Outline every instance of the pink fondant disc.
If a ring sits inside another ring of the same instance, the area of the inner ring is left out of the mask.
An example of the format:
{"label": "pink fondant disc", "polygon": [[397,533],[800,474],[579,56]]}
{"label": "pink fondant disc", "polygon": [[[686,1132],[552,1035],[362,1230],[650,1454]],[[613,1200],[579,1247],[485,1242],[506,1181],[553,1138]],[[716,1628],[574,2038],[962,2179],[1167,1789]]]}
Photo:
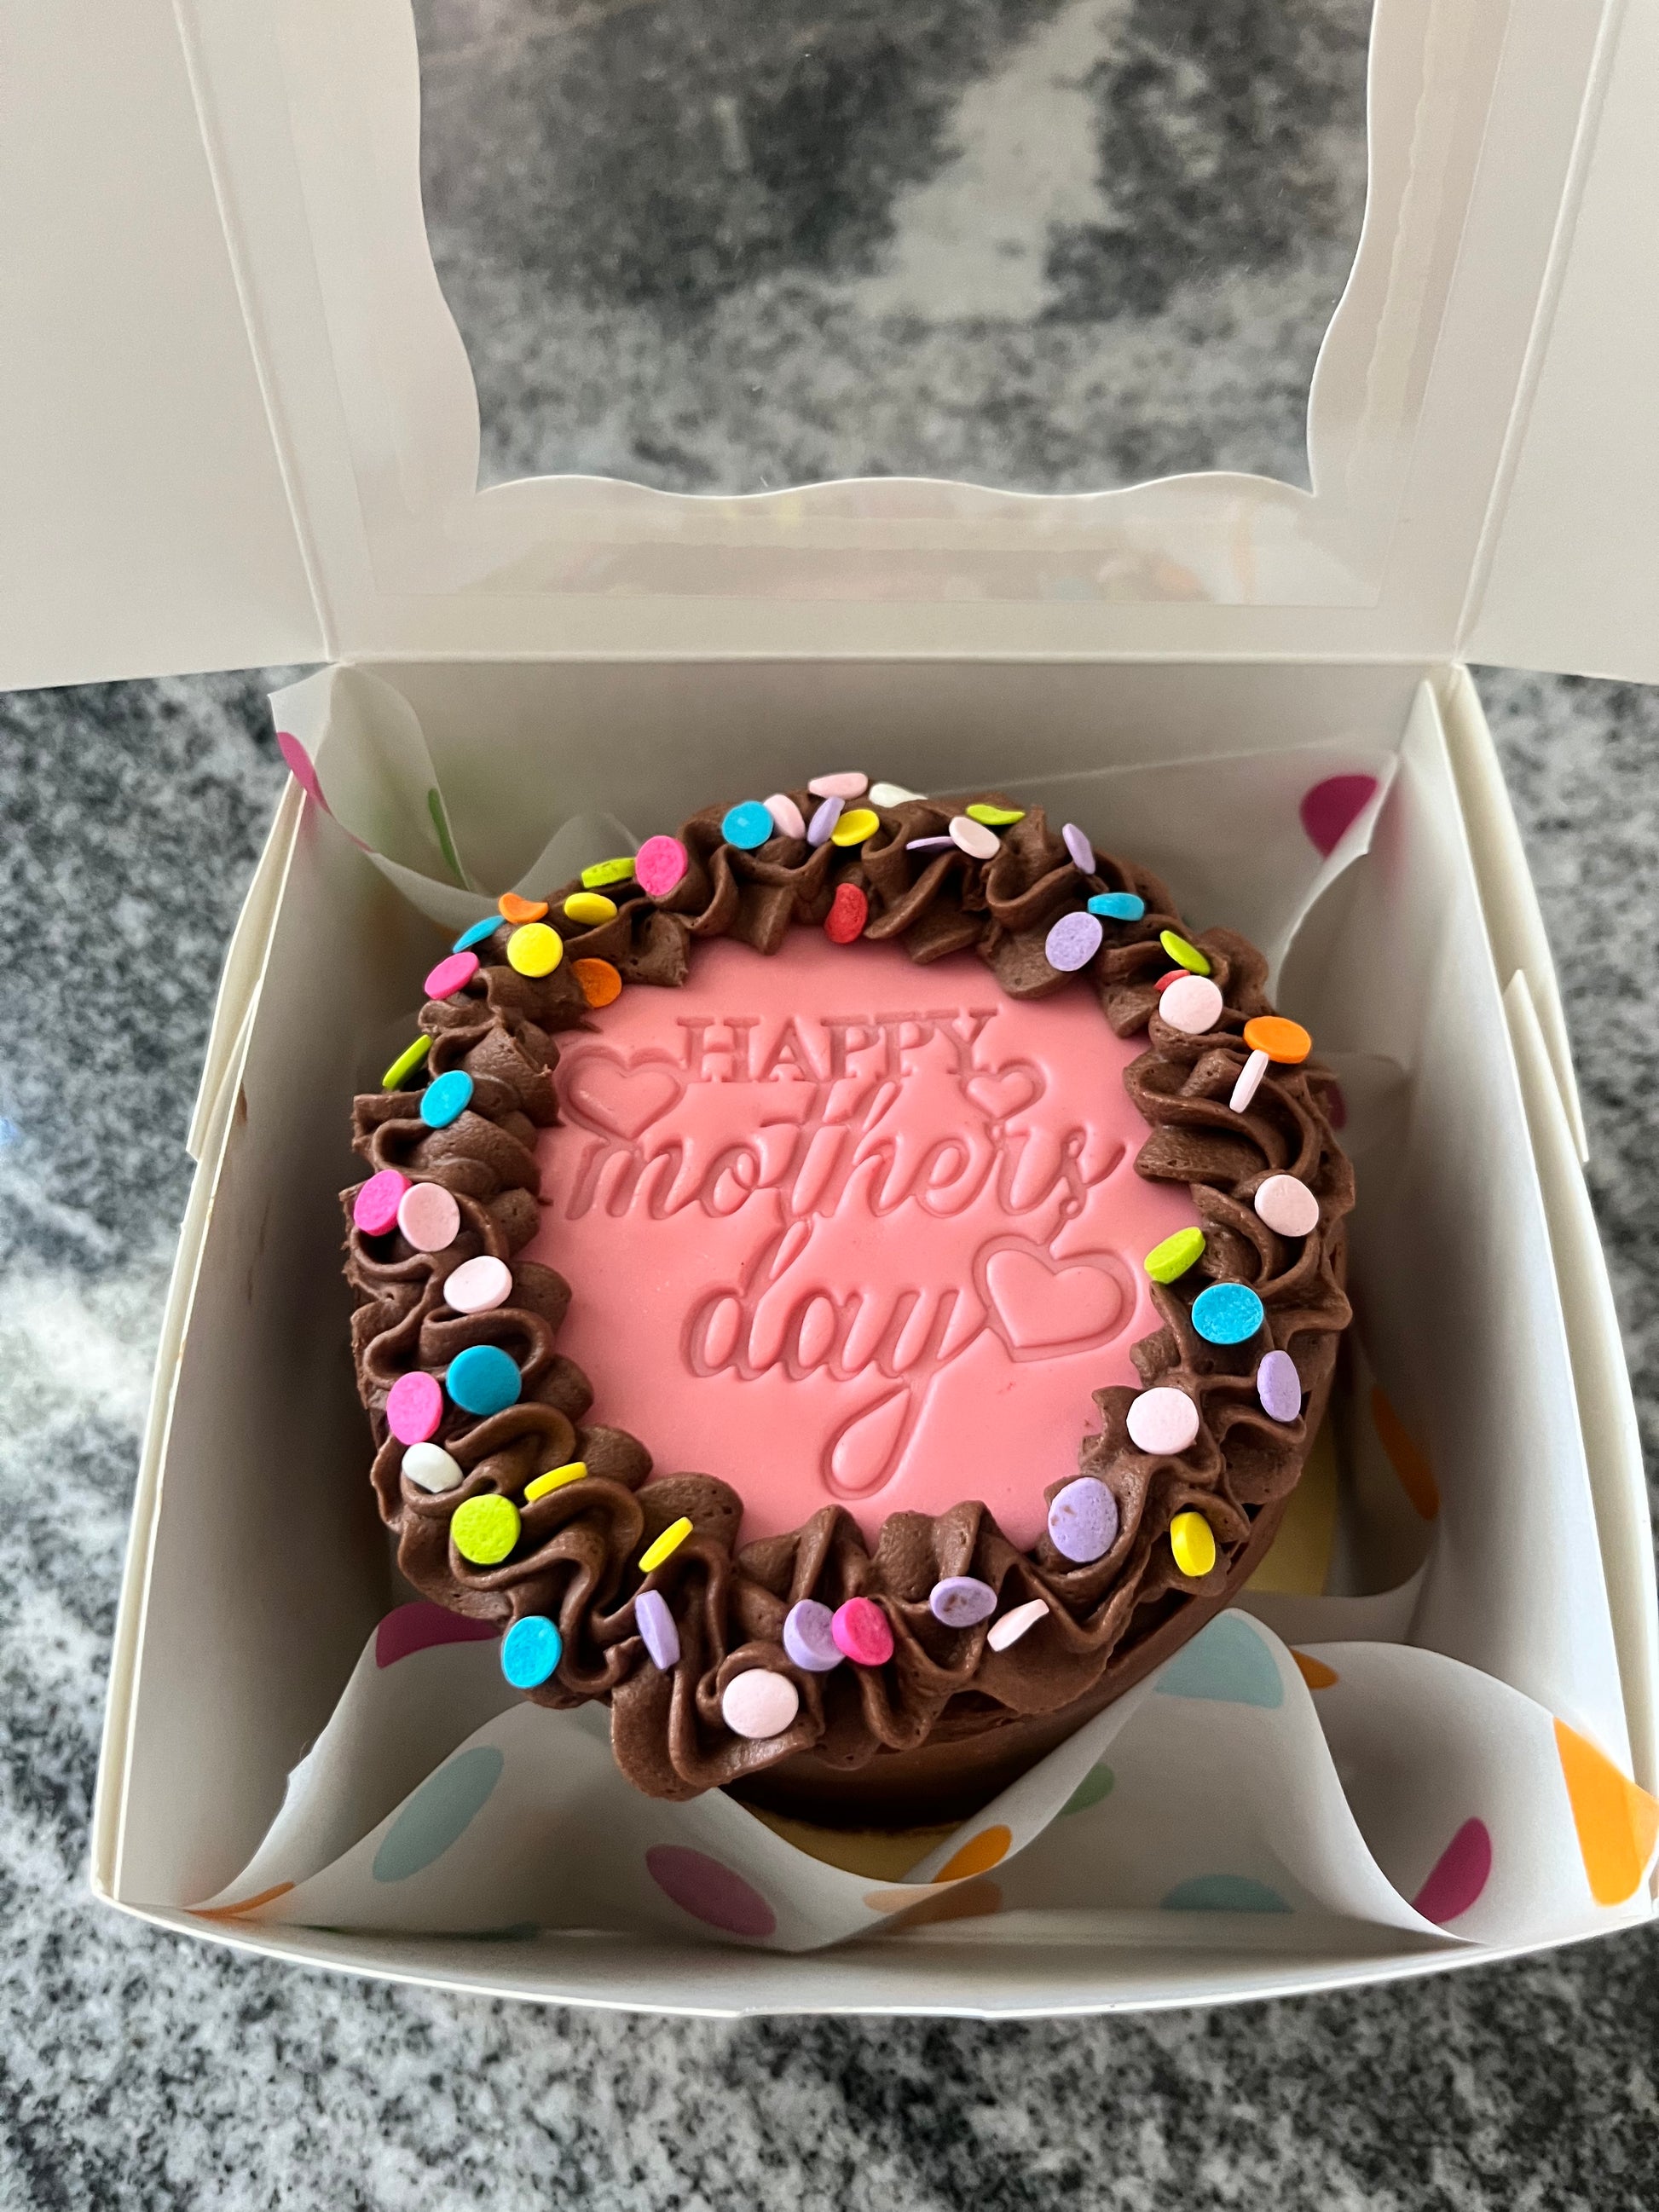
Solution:
{"label": "pink fondant disc", "polygon": [[408,1446],[428,1440],[436,1431],[442,1419],[443,1403],[441,1388],[434,1377],[420,1370],[401,1376],[388,1392],[386,1410],[388,1425],[396,1440]]}
{"label": "pink fondant disc", "polygon": [[353,1218],[356,1227],[365,1235],[380,1236],[389,1233],[397,1224],[398,1207],[410,1181],[398,1170],[387,1169],[377,1172],[361,1188],[354,1202]]}
{"label": "pink fondant disc", "polygon": [[453,1194],[438,1183],[416,1182],[404,1193],[398,1208],[398,1226],[408,1243],[418,1251],[436,1252],[447,1249],[459,1233],[460,1220],[459,1204]]}
{"label": "pink fondant disc", "polygon": [[685,848],[677,837],[660,834],[647,840],[635,856],[635,879],[652,897],[665,897],[677,887],[687,872],[690,860]]}
{"label": "pink fondant disc", "polygon": [[480,963],[476,951],[468,950],[453,953],[439,963],[426,978],[424,989],[427,999],[441,1000],[461,990],[477,971]]}

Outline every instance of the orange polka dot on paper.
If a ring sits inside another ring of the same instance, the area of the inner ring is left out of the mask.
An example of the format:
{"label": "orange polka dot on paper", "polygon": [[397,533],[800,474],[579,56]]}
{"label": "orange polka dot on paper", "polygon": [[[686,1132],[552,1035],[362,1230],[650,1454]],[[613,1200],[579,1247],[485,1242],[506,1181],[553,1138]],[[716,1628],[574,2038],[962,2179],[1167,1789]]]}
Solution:
{"label": "orange polka dot on paper", "polygon": [[191,1908],[193,1917],[216,1921],[226,1921],[238,1918],[252,1912],[293,1890],[295,1886],[292,1881],[284,1881],[248,1898],[217,1908]]}
{"label": "orange polka dot on paper", "polygon": [[1555,1739],[1590,1891],[1597,1904],[1608,1905],[1626,1902],[1638,1889],[1659,1832],[1659,1802],[1633,1783],[1587,1740],[1558,1719],[1554,1723]]}
{"label": "orange polka dot on paper", "polygon": [[1298,1650],[1291,1649],[1291,1655],[1310,1690],[1316,1691],[1334,1686],[1340,1680],[1336,1671],[1322,1662]]}
{"label": "orange polka dot on paper", "polygon": [[924,1900],[903,1917],[902,1924],[908,1927],[994,1914],[1002,1910],[1004,1898],[998,1884],[982,1878]]}
{"label": "orange polka dot on paper", "polygon": [[611,963],[599,958],[582,958],[573,963],[573,970],[588,1006],[597,1008],[611,1004],[622,994],[623,981],[620,973]]}
{"label": "orange polka dot on paper", "polygon": [[995,1824],[979,1832],[959,1848],[933,1878],[938,1882],[953,1881],[984,1873],[1005,1858],[1012,1844],[1012,1832],[1006,1825]]}
{"label": "orange polka dot on paper", "polygon": [[1431,1521],[1437,1516],[1440,1503],[1437,1482],[1428,1459],[1407,1431],[1380,1386],[1373,1386],[1370,1396],[1370,1414],[1380,1442],[1410,1503],[1423,1520]]}

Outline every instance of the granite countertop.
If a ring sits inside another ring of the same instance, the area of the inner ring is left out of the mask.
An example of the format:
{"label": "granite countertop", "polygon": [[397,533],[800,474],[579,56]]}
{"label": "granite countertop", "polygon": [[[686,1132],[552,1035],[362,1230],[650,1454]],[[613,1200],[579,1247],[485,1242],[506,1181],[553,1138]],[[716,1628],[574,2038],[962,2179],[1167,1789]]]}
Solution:
{"label": "granite countertop", "polygon": [[[0,974],[0,1540],[10,1600],[0,1621],[0,1900],[9,1951],[0,2012],[0,2206],[708,2207],[1167,2206],[1639,2208],[1659,2199],[1659,1929],[1391,1989],[1199,2013],[1048,2023],[637,2019],[495,2003],[286,1969],[148,1929],[92,1905],[84,1866],[105,1675],[152,1348],[190,1170],[181,1147],[221,956],[283,777],[264,703],[268,672],[65,690],[0,699],[0,908],[9,957]],[[481,383],[487,477],[539,467],[605,469],[678,489],[745,488],[879,466],[1067,489],[1193,465],[1254,466],[1304,481],[1299,430],[1309,369],[1358,225],[1364,8],[1343,0],[1261,10],[1250,0],[899,0],[878,10],[744,0],[698,14],[640,0],[422,0],[426,190],[438,264]],[[1658,997],[1642,922],[1659,866],[1659,692],[1486,671],[1480,674],[1559,956],[1594,1153],[1590,1173],[1650,1446],[1659,1422]],[[1265,148],[1291,189],[1255,175]]]}

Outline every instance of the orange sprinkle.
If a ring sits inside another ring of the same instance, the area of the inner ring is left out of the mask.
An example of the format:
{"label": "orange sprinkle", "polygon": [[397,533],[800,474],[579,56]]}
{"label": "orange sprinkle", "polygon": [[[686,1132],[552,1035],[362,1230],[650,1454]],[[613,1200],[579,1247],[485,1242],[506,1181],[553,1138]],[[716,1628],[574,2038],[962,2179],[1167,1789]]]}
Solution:
{"label": "orange sprinkle", "polygon": [[1311,1036],[1302,1025],[1280,1016],[1255,1017],[1245,1024],[1243,1038],[1249,1049],[1264,1051],[1273,1062],[1293,1065],[1306,1060],[1312,1049]]}
{"label": "orange sprinkle", "polygon": [[1379,1439],[1407,1498],[1421,1518],[1431,1522],[1437,1516],[1440,1504],[1436,1480],[1427,1457],[1408,1432],[1380,1386],[1373,1386],[1370,1397],[1371,1419]]}
{"label": "orange sprinkle", "polygon": [[507,922],[519,926],[522,926],[542,920],[549,911],[548,902],[527,900],[510,892],[502,895],[498,901],[498,910]]}
{"label": "orange sprinkle", "polygon": [[623,988],[623,980],[618,970],[610,963],[602,959],[589,957],[573,962],[573,970],[588,1006],[598,1008],[610,1004],[620,995]]}

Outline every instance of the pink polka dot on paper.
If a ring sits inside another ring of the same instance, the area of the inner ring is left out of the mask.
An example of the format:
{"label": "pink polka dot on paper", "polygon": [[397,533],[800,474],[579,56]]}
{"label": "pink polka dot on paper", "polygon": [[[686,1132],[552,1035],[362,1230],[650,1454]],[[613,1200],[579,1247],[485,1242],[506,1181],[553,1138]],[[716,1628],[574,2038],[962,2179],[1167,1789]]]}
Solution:
{"label": "pink polka dot on paper", "polygon": [[647,840],[635,855],[635,879],[651,897],[665,897],[677,887],[687,872],[689,859],[685,848],[678,838],[660,834]]}
{"label": "pink polka dot on paper", "polygon": [[1437,1924],[1444,1926],[1470,1909],[1482,1894],[1492,1869],[1493,1850],[1490,1832],[1482,1820],[1472,1817],[1459,1827],[1413,1901],[1415,1911]]}
{"label": "pink polka dot on paper", "polygon": [[775,1932],[776,1918],[770,1905],[744,1877],[707,1854],[684,1846],[655,1845],[646,1852],[646,1869],[657,1887],[688,1915],[725,1933],[751,1938],[764,1938]]}
{"label": "pink polka dot on paper", "polygon": [[312,762],[297,738],[287,732],[278,732],[276,738],[278,749],[290,772],[309,798],[325,812],[330,811]]}
{"label": "pink polka dot on paper", "polygon": [[434,1377],[423,1372],[412,1372],[400,1376],[388,1393],[386,1411],[388,1425],[396,1440],[406,1445],[426,1442],[435,1434],[442,1418],[443,1402],[441,1388]]}
{"label": "pink polka dot on paper", "polygon": [[493,1624],[465,1619],[434,1604],[418,1601],[397,1607],[379,1623],[375,1634],[374,1652],[377,1668],[383,1669],[420,1650],[441,1645],[495,1641],[500,1630]]}
{"label": "pink polka dot on paper", "polygon": [[1374,775],[1361,773],[1339,775],[1326,779],[1309,790],[1300,802],[1299,815],[1305,832],[1322,856],[1328,856],[1376,793],[1378,781]]}

